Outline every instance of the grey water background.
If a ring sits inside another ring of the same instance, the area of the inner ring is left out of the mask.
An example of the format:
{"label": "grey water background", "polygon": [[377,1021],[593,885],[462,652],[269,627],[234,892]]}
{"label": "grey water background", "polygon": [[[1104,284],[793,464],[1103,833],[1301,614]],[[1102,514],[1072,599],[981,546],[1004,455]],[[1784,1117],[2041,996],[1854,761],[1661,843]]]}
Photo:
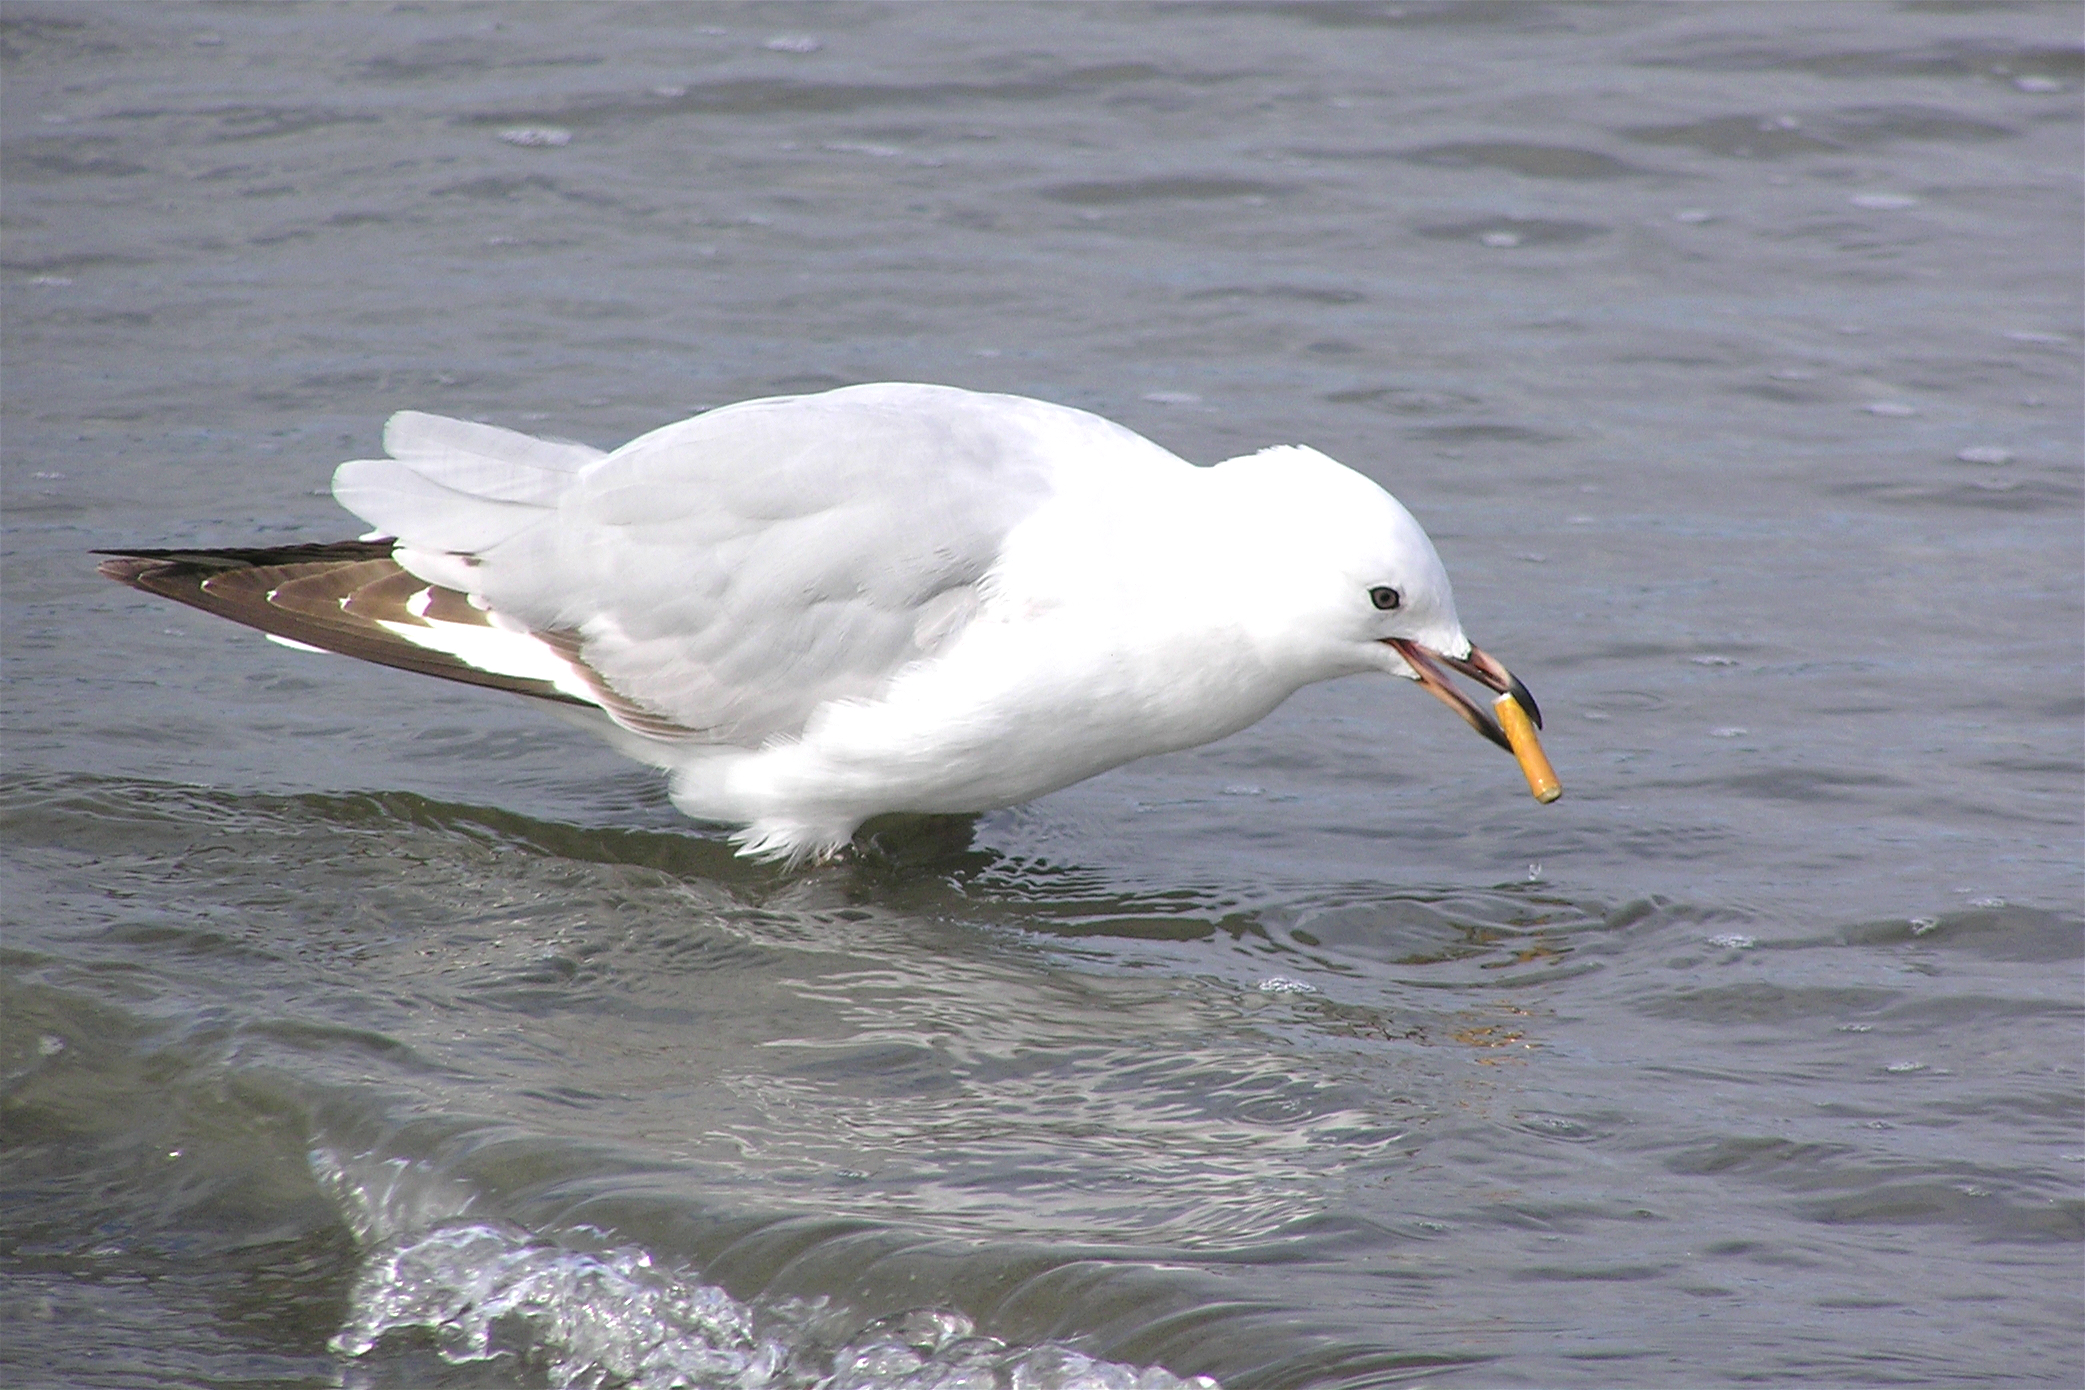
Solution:
{"label": "grey water background", "polygon": [[[1125,1385],[1139,1367],[1245,1386],[2081,1383],[2081,698],[2079,18],[2063,4],[1466,4],[1017,5],[5,5],[5,1004],[0,1006],[0,1379],[11,1385]],[[1306,441],[1384,481],[1431,528],[1469,628],[1541,698],[1566,799],[1537,807],[1506,760],[1405,684],[1360,679],[1308,689],[1258,727],[977,822],[889,824],[852,860],[795,874],[746,864],[670,809],[656,777],[510,700],[276,646],[94,577],[92,547],[293,542],[352,534],[324,484],[406,406],[610,445],[709,405],[880,378],[1019,392],[1101,411],[1197,461]]]}

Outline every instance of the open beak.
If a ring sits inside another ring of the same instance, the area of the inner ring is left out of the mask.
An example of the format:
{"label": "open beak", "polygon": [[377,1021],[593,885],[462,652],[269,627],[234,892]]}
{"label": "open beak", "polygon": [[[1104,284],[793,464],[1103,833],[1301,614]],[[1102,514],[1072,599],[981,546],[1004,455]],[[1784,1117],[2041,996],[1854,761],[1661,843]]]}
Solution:
{"label": "open beak", "polygon": [[[1500,663],[1473,645],[1467,658],[1447,657],[1406,638],[1385,639],[1417,674],[1421,684],[1485,738],[1515,755],[1536,799],[1546,803],[1556,800],[1562,791],[1535,734],[1543,721],[1538,706],[1524,685]],[[1483,709],[1452,684],[1442,667],[1444,663],[1500,695],[1489,712]]]}

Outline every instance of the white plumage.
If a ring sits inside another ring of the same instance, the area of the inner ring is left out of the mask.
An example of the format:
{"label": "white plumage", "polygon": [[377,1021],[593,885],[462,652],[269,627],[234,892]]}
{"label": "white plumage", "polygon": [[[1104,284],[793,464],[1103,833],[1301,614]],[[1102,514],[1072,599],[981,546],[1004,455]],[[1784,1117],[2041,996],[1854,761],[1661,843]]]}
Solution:
{"label": "white plumage", "polygon": [[[392,417],[383,458],[341,464],[333,482],[337,499],[394,542],[389,562],[351,555],[357,588],[338,587],[337,609],[430,656],[391,663],[523,690],[670,773],[673,800],[692,817],[736,824],[743,853],[794,858],[834,852],[868,816],[891,811],[970,813],[1024,801],[1137,757],[1214,740],[1256,721],[1305,683],[1370,670],[1420,679],[1495,741],[1497,728],[1441,679],[1436,657],[1498,689],[1526,693],[1461,633],[1448,580],[1425,532],[1387,491],[1312,449],[1287,445],[1200,469],[1106,419],[1038,401],[924,385],[881,384],[731,405],[649,433],[610,453],[411,411]],[[223,610],[295,641],[329,645],[327,620],[301,624]],[[314,613],[308,564],[265,600]],[[157,590],[206,607],[207,595]]]}

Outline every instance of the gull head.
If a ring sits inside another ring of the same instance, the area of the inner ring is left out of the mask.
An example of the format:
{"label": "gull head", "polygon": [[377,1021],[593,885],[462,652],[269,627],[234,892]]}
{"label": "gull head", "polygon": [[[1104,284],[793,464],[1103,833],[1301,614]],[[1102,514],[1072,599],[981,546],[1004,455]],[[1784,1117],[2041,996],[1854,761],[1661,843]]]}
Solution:
{"label": "gull head", "polygon": [[[1232,577],[1243,588],[1234,588],[1263,650],[1308,681],[1377,670],[1417,682],[1488,740],[1517,755],[1538,799],[1554,800],[1546,763],[1539,764],[1547,782],[1536,786],[1540,751],[1529,728],[1523,747],[1505,703],[1516,702],[1534,728],[1541,725],[1540,711],[1525,686],[1498,661],[1470,642],[1457,616],[1452,586],[1430,537],[1400,502],[1377,483],[1311,448],[1282,446],[1218,464],[1212,472],[1225,496],[1224,509],[1242,524],[1227,548],[1241,559]],[[1498,694],[1498,717],[1472,700],[1449,679],[1451,669]]]}

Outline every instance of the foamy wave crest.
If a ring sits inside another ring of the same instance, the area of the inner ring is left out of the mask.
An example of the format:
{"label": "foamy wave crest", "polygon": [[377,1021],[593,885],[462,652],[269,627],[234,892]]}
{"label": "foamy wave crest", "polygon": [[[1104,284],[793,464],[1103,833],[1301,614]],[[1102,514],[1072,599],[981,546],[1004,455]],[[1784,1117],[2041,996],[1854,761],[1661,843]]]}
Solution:
{"label": "foamy wave crest", "polygon": [[353,1291],[349,1319],[330,1345],[345,1357],[383,1359],[378,1345],[391,1336],[431,1337],[439,1356],[453,1364],[507,1360],[563,1390],[1039,1390],[1221,1390],[1215,1380],[1101,1361],[1058,1344],[1018,1348],[976,1332],[969,1318],[946,1310],[920,1310],[876,1321],[835,1343],[829,1333],[850,1321],[823,1301],[758,1310],[683,1271],[660,1268],[646,1251],[629,1247],[576,1250],[504,1224],[476,1222],[444,1226],[371,1254]]}
{"label": "foamy wave crest", "polygon": [[368,1152],[349,1156],[322,1144],[311,1149],[306,1160],[316,1183],[330,1197],[359,1244],[369,1249],[468,1215],[476,1202],[476,1193],[461,1179],[441,1176],[432,1165]]}

